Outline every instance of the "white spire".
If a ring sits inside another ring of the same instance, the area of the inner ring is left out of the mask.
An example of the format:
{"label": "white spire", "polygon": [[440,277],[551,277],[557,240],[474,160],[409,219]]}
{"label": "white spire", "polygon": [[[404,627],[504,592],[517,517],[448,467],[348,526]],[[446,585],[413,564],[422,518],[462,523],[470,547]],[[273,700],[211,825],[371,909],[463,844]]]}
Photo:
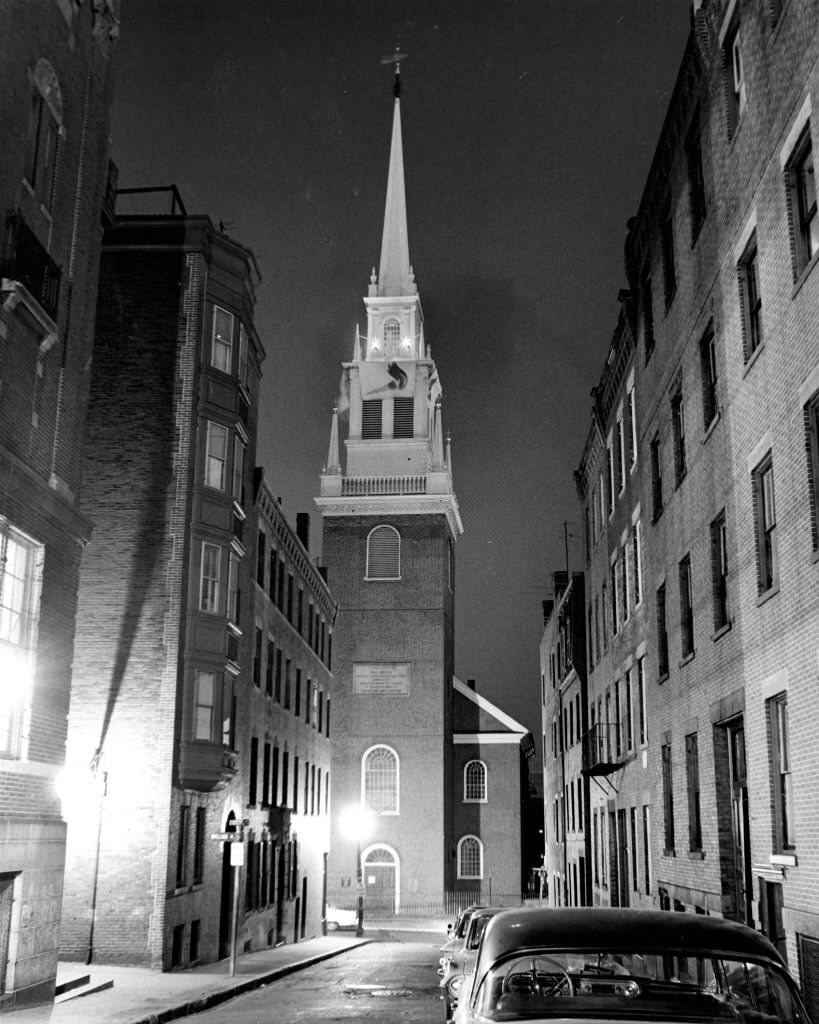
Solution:
{"label": "white spire", "polygon": [[334,406],[331,426],[331,430],[326,469],[326,472],[331,475],[336,475],[341,472],[340,461],[339,436],[338,423],[338,408]]}
{"label": "white spire", "polygon": [[417,290],[409,258],[409,254],[401,126],[400,101],[396,90],[384,222],[377,292],[378,296],[398,296],[415,294]]}

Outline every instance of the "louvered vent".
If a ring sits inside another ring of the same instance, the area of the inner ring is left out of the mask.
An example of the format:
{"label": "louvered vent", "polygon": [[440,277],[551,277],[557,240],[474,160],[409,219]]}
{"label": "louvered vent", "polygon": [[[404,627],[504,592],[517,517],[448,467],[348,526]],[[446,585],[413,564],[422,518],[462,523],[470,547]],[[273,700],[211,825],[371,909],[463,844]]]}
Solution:
{"label": "louvered vent", "polygon": [[414,401],[412,397],[398,397],[394,399],[394,410],[393,433],[393,438],[412,438],[414,433],[413,427]]}
{"label": "louvered vent", "polygon": [[382,579],[395,580],[400,578],[400,536],[394,528],[389,526],[376,527],[369,535],[367,553],[367,568],[366,575],[368,579]]}

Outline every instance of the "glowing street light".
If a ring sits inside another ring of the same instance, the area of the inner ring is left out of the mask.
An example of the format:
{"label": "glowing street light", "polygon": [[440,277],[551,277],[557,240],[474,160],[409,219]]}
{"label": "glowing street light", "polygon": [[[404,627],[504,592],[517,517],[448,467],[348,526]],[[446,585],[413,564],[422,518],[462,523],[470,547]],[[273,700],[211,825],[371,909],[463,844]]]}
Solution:
{"label": "glowing street light", "polygon": [[347,838],[356,841],[357,920],[356,936],[363,936],[364,893],[363,870],[361,851],[362,842],[369,838],[374,825],[374,816],[372,811],[363,804],[348,805],[342,811],[340,817],[340,825],[342,834]]}

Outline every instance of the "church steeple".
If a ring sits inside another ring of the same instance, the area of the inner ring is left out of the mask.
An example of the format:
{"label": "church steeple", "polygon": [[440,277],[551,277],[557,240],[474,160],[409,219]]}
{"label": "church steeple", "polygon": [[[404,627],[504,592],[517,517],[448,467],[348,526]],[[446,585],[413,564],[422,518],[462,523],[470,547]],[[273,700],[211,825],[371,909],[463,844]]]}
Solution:
{"label": "church steeple", "polygon": [[[356,330],[351,361],[343,364],[340,392],[333,418],[327,463],[321,475],[321,497],[316,500],[324,515],[339,515],[354,506],[359,515],[365,507],[411,515],[434,511],[445,513],[453,538],[462,532],[444,438],[439,377],[424,337],[423,311],[409,256],[400,101],[400,62],[402,53],[384,60],[396,66],[391,143],[379,271],[372,270],[364,302],[368,318],[364,332]],[[338,434],[340,416],[347,422],[343,461]]]}
{"label": "church steeple", "polygon": [[394,58],[396,66],[392,135],[380,263],[376,295],[394,297],[414,294],[417,290],[409,256],[400,102],[400,53]]}

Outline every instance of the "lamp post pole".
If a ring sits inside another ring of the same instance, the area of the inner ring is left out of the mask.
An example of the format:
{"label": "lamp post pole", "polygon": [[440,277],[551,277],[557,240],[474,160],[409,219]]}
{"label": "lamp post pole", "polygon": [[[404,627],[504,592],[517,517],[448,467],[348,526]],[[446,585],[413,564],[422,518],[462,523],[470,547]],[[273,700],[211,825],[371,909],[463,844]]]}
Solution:
{"label": "lamp post pole", "polygon": [[357,937],[362,937],[364,933],[363,929],[364,899],[363,872],[361,858],[361,847],[360,838],[357,838],[356,845],[356,868],[357,890],[357,929],[356,933]]}

